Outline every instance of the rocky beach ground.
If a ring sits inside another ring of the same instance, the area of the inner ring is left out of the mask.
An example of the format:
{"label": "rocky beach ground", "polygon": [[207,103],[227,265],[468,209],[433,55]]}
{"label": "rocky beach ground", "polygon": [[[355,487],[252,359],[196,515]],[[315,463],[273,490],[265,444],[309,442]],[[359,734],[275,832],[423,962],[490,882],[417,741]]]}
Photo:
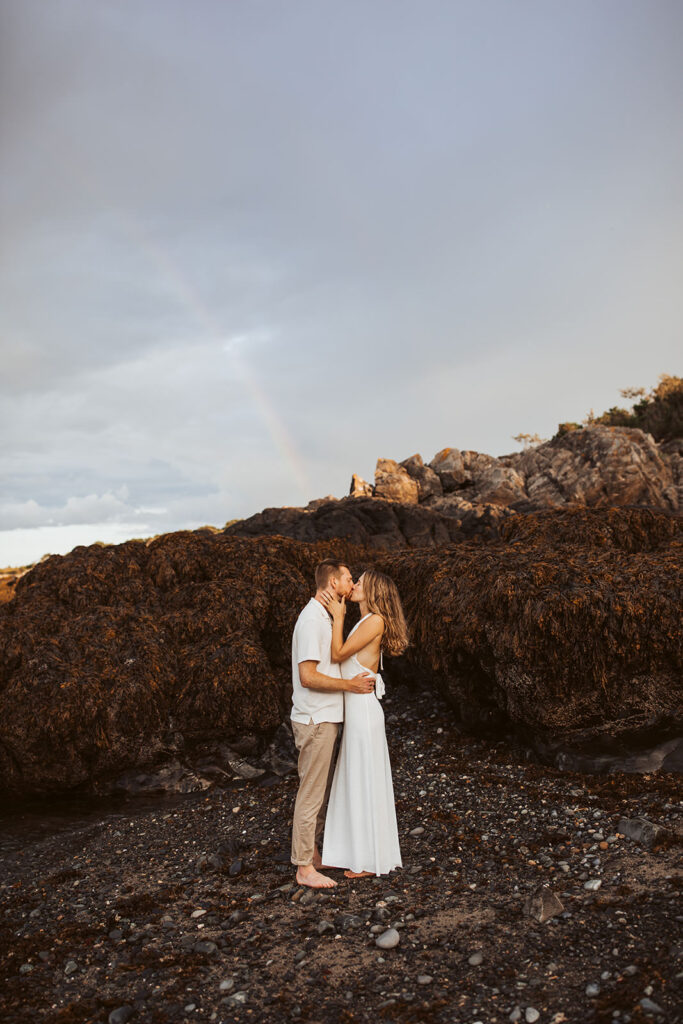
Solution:
{"label": "rocky beach ground", "polygon": [[[339,1022],[388,1020],[461,1024],[600,1022],[680,1021],[683,986],[681,776],[673,773],[584,775],[538,765],[521,749],[472,739],[455,731],[442,697],[395,687],[383,699],[404,865],[389,876],[351,881],[335,870],[338,887],[326,893],[297,887],[289,860],[290,825],[298,778],[269,775],[236,786],[180,797],[99,805],[77,816],[5,811],[0,842],[3,864],[0,885],[3,1024],[28,1021],[55,1024],[194,1021]],[[640,816],[659,826],[635,841],[619,829]]]}

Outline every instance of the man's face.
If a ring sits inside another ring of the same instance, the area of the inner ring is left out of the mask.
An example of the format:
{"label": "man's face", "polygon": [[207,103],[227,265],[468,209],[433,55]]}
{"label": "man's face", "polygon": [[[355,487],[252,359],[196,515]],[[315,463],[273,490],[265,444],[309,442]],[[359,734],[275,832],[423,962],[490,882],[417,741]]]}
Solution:
{"label": "man's face", "polygon": [[335,595],[340,599],[343,597],[348,599],[353,589],[353,581],[351,573],[347,567],[342,567],[342,571],[338,577],[332,577],[330,580],[330,588]]}

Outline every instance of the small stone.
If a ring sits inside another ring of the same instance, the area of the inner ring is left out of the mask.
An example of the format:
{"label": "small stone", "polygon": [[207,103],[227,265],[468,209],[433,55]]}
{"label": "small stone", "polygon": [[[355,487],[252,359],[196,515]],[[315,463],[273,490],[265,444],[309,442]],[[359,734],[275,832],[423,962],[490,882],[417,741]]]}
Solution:
{"label": "small stone", "polygon": [[423,826],[419,826],[412,829],[409,834],[412,836],[419,836],[423,834],[425,830]]}
{"label": "small stone", "polygon": [[583,888],[588,891],[597,891],[601,887],[602,883],[602,879],[590,879],[585,882]]}
{"label": "small stone", "polygon": [[219,989],[220,992],[227,992],[233,989],[235,984],[234,979],[230,978],[224,980],[220,982]]}
{"label": "small stone", "polygon": [[34,970],[34,966],[28,963],[25,963],[20,966],[19,970],[21,974],[26,974],[31,972]]}
{"label": "small stone", "polygon": [[197,919],[205,915],[207,911],[203,909],[198,909],[193,911],[191,915],[191,919]]}
{"label": "small stone", "polygon": [[[351,914],[346,914],[341,917],[340,924],[341,929],[345,930],[353,928],[354,929],[362,926],[363,921],[359,916]],[[383,930],[379,925],[380,931]]]}
{"label": "small stone", "polygon": [[64,970],[64,975],[70,975],[74,973],[74,972],[78,970],[78,966],[76,962],[71,960],[66,963]]}
{"label": "small stone", "polygon": [[639,1004],[641,1008],[645,1013],[656,1014],[664,1014],[664,1010],[655,1002],[646,996],[645,998],[641,999]]}
{"label": "small stone", "polygon": [[377,947],[386,950],[394,948],[400,943],[400,934],[396,929],[390,928],[377,937],[375,943]]}
{"label": "small stone", "polygon": [[432,983],[433,979],[430,975],[418,975],[417,980],[417,985],[428,985]]}
{"label": "small stone", "polygon": [[511,1012],[508,1019],[514,1024],[521,1020],[522,1014],[521,1008],[519,1006],[515,1006]]}
{"label": "small stone", "polygon": [[539,1011],[532,1007],[527,1007],[525,1011],[525,1020],[530,1024],[534,1024],[534,1022],[538,1021],[540,1016]]}
{"label": "small stone", "polygon": [[589,983],[585,989],[585,994],[590,998],[594,998],[598,996],[600,992],[600,988],[597,984],[593,983]]}
{"label": "small stone", "polygon": [[248,997],[246,991],[238,991],[227,997],[224,1002],[229,1005],[242,1005],[246,1002]]}
{"label": "small stone", "polygon": [[564,909],[563,905],[559,899],[551,890],[544,886],[542,886],[527,897],[523,905],[523,913],[537,921],[542,923],[562,913]]}
{"label": "small stone", "polygon": [[632,976],[637,973],[638,969],[636,965],[629,965],[625,967],[622,973],[627,976]]}
{"label": "small stone", "polygon": [[108,1024],[125,1024],[129,1020],[133,1013],[133,1008],[128,1005],[123,1005],[109,1013],[108,1020]]}
{"label": "small stone", "polygon": [[230,877],[235,877],[239,875],[242,871],[243,863],[241,859],[236,859],[231,863],[229,868],[228,873]]}
{"label": "small stone", "polygon": [[646,848],[650,849],[659,837],[666,835],[667,829],[652,822],[641,816],[631,819],[621,818],[618,824],[618,832],[630,838]]}
{"label": "small stone", "polygon": [[205,941],[200,941],[195,943],[193,948],[195,952],[207,954],[212,954],[216,952],[218,948],[215,942],[207,940]]}
{"label": "small stone", "polygon": [[479,966],[483,961],[483,953],[480,951],[475,951],[468,959],[468,963],[472,966]]}
{"label": "small stone", "polygon": [[330,921],[322,919],[317,925],[316,930],[318,935],[322,935],[331,932],[335,932],[334,925]]}
{"label": "small stone", "polygon": [[113,941],[118,941],[122,938],[123,934],[122,930],[114,928],[108,933],[108,937]]}

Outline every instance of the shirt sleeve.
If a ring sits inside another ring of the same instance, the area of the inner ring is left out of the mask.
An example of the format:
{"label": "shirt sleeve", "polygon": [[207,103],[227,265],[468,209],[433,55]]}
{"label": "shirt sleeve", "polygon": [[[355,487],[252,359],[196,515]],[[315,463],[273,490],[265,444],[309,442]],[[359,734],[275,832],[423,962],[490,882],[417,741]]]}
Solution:
{"label": "shirt sleeve", "polygon": [[329,652],[331,645],[331,639],[328,631],[323,629],[324,623],[319,623],[312,621],[308,621],[301,624],[297,641],[297,659],[298,663],[309,660],[318,663],[324,659]]}

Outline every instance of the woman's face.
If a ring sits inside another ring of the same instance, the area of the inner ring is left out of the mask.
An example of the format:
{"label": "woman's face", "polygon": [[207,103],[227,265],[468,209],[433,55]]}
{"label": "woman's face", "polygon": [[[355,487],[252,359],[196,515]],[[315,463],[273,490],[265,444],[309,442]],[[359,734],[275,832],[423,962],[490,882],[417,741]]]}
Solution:
{"label": "woman's face", "polygon": [[364,574],[363,573],[354,586],[350,596],[349,600],[356,603],[362,602],[364,598],[363,582]]}

